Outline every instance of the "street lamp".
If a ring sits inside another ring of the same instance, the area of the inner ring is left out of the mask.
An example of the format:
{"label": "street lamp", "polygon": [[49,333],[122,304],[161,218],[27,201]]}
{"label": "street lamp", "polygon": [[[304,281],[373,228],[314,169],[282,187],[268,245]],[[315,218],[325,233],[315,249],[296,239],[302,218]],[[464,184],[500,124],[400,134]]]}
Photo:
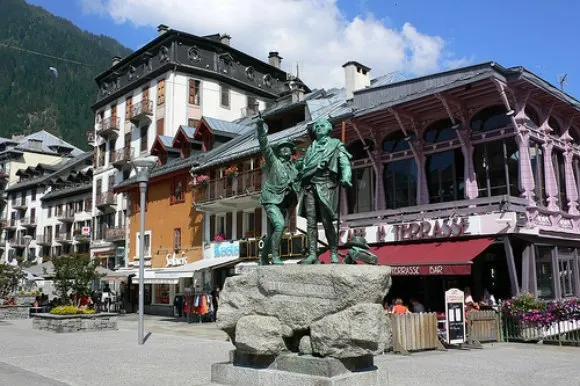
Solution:
{"label": "street lamp", "polygon": [[131,162],[132,167],[136,173],[136,180],[139,184],[140,198],[140,226],[139,249],[139,279],[138,318],[138,344],[143,346],[144,342],[144,260],[145,238],[145,211],[147,186],[150,176],[150,171],[157,163],[158,157],[154,156],[146,156],[137,158]]}
{"label": "street lamp", "polygon": [[25,235],[24,237],[23,235],[24,245],[25,245],[24,252],[23,261],[26,262],[28,261],[29,257],[29,248],[32,238],[32,236],[30,235]]}

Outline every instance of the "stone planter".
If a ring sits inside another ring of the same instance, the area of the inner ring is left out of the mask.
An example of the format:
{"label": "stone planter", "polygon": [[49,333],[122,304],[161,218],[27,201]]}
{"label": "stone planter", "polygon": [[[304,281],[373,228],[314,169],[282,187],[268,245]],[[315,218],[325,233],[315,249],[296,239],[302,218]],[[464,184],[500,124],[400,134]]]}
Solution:
{"label": "stone planter", "polygon": [[17,296],[14,298],[16,305],[28,306],[32,305],[35,301],[35,297],[33,296]]}
{"label": "stone planter", "polygon": [[48,314],[35,314],[33,320],[33,329],[45,330],[57,333],[86,332],[108,330],[117,330],[117,313],[101,313],[99,314],[58,315]]}
{"label": "stone planter", "polygon": [[7,320],[28,319],[29,317],[29,306],[18,306],[20,305],[6,306],[2,305],[0,308],[0,320]]}

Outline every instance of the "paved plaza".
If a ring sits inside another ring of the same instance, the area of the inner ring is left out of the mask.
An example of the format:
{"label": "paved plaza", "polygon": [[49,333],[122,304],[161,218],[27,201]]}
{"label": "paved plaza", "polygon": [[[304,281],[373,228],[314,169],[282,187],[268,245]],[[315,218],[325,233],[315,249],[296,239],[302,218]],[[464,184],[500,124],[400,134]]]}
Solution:
{"label": "paved plaza", "polygon": [[[210,385],[210,365],[215,362],[226,361],[232,345],[226,341],[226,336],[211,323],[202,324],[177,322],[170,318],[147,316],[145,330],[152,333],[144,346],[137,346],[136,316],[129,315],[121,318],[118,331],[110,331],[76,334],[58,334],[32,329],[30,320],[0,322],[0,385],[21,386],[36,385]],[[486,344],[483,350],[432,352],[417,353],[407,357],[389,354],[376,357],[382,385],[549,385],[580,385],[580,348],[519,344]]]}

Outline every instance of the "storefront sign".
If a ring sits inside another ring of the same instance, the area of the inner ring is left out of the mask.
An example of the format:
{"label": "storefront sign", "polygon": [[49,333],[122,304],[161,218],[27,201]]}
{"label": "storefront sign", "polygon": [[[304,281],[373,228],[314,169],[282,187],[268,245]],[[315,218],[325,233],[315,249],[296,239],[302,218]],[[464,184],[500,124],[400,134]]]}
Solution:
{"label": "storefront sign", "polygon": [[471,273],[471,265],[467,264],[458,264],[454,265],[416,265],[396,266],[392,266],[391,275],[394,276],[415,276],[438,275],[440,276],[445,275],[466,275]]}
{"label": "storefront sign", "polygon": [[[445,239],[484,234],[492,234],[504,230],[505,226],[504,222],[499,222],[496,214],[487,215],[425,220],[413,222],[396,224],[380,224],[364,227],[349,227],[341,228],[339,234],[339,243],[343,245],[347,244],[350,239],[355,236],[364,237],[369,244],[394,242],[412,240]],[[324,232],[319,233],[319,239],[326,242]]]}
{"label": "storefront sign", "polygon": [[211,242],[209,247],[204,248],[204,259],[220,258],[233,257],[239,257],[240,252],[240,248],[239,241],[234,241],[230,242],[226,241],[224,242]]}
{"label": "storefront sign", "polygon": [[469,226],[469,218],[454,218],[452,219],[440,219],[428,221],[415,222],[406,224],[394,225],[393,229],[395,236],[395,241],[428,239],[435,238],[448,238],[461,236],[470,234],[468,230]]}
{"label": "storefront sign", "polygon": [[447,342],[450,344],[459,344],[464,343],[466,338],[465,327],[465,322],[464,315],[465,317],[464,302],[464,292],[458,289],[451,289],[445,292],[445,306],[446,322]]}

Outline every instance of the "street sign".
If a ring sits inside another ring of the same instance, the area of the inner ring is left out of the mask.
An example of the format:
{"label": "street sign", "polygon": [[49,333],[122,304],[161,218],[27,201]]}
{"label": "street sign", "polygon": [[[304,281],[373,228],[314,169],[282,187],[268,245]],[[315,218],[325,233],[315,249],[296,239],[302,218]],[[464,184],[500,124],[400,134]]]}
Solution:
{"label": "street sign", "polygon": [[88,235],[86,236],[90,235],[90,229],[91,231],[90,227],[84,226],[86,227],[82,227],[81,232],[82,235]]}
{"label": "street sign", "polygon": [[464,292],[458,289],[453,288],[445,292],[445,308],[446,320],[447,342],[450,344],[460,344],[465,343],[466,338],[465,321]]}

